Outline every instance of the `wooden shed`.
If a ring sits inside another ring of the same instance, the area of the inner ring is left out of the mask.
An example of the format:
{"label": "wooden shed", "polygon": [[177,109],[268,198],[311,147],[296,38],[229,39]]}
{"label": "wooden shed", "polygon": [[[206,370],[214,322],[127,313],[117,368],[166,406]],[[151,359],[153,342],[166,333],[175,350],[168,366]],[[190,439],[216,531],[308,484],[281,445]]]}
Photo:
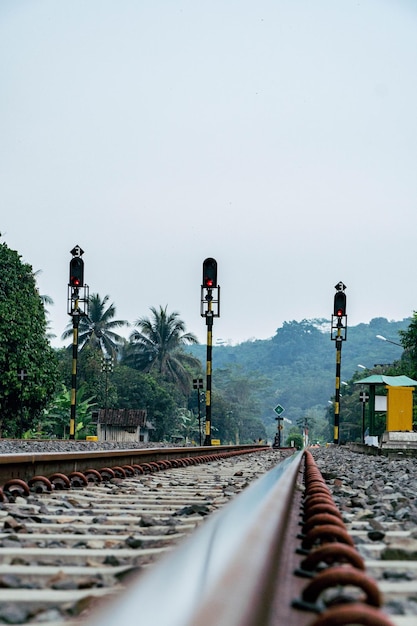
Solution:
{"label": "wooden shed", "polygon": [[147,422],[147,414],[146,410],[130,409],[101,409],[92,413],[92,421],[97,424],[97,433],[98,441],[125,442],[149,442],[149,431],[154,429],[153,425]]}

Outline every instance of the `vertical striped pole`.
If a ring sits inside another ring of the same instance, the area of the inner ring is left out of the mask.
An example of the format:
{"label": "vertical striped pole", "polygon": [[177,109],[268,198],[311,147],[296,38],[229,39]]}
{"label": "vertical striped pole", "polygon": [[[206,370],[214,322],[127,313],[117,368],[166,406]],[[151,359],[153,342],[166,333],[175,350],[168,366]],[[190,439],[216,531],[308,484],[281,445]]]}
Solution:
{"label": "vertical striped pole", "polygon": [[341,357],[342,341],[339,337],[340,329],[338,329],[338,336],[336,339],[336,380],[335,391],[334,414],[334,444],[339,444],[339,440],[340,438],[339,434],[340,414],[340,388],[341,366]]}
{"label": "vertical striped pole", "polygon": [[198,388],[197,391],[198,413],[199,433],[199,444],[201,447],[202,443],[201,438],[202,438],[201,425],[201,395],[200,388]]}
{"label": "vertical striped pole", "polygon": [[347,327],[346,304],[346,296],[345,292],[346,286],[341,280],[335,287],[336,291],[334,298],[334,303],[332,319],[331,334],[331,339],[335,341],[336,345],[336,378],[334,408],[334,444],[339,444],[340,438],[339,426],[340,424],[340,395],[341,373],[341,358],[342,342],[346,339]]}
{"label": "vertical striped pole", "polygon": [[209,308],[206,316],[207,330],[207,349],[206,372],[206,413],[204,446],[211,446],[211,398],[212,376],[212,334],[213,318],[211,306],[211,300],[209,300]]}
{"label": "vertical striped pole", "polygon": [[[206,318],[207,332],[207,351],[206,374],[206,410],[205,435],[204,446],[212,446],[211,431],[211,401],[212,379],[212,336],[213,318],[220,316],[220,286],[217,285],[217,261],[211,257],[207,257],[203,263],[203,277],[201,289],[201,315]],[[217,289],[217,300],[213,300],[213,289]],[[207,290],[205,297],[204,290]]]}
{"label": "vertical striped pole", "polygon": [[[72,356],[72,364],[71,387],[71,395],[70,418],[70,426],[69,439],[75,439],[76,410],[76,396],[77,374],[78,341],[78,335],[79,317],[78,313],[72,314],[73,326],[73,333]],[[78,298],[75,303],[75,312],[78,308]]]}

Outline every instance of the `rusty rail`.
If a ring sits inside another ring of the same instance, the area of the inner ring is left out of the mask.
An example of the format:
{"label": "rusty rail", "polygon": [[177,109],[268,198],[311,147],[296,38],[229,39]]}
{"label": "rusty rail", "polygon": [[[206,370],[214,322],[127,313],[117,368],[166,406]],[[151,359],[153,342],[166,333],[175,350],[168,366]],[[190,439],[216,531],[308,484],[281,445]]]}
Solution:
{"label": "rusty rail", "polygon": [[123,475],[124,468],[145,466],[146,471],[154,471],[171,463],[173,458],[185,464],[212,460],[218,457],[223,457],[229,455],[250,453],[263,450],[266,446],[257,446],[243,445],[237,446],[152,448],[124,450],[117,449],[105,451],[89,451],[87,442],[85,451],[76,451],[68,453],[43,453],[0,455],[0,486],[18,486],[25,491],[24,483],[28,483],[34,479],[43,477],[59,487],[60,483],[60,476],[65,475],[71,477],[71,481],[79,479],[79,474],[87,474],[91,479],[91,470],[98,471],[109,468],[117,468],[118,475]]}
{"label": "rusty rail", "polygon": [[252,485],[241,495],[211,518],[187,541],[150,571],[143,575],[115,601],[91,619],[89,626],[116,626],[120,623],[133,623],[137,615],[142,622],[162,626],[292,626],[341,626],[354,623],[369,626],[393,626],[381,609],[381,596],[375,582],[365,574],[363,561],[357,552],[311,453],[307,451],[288,458]]}
{"label": "rusty rail", "polygon": [[265,594],[274,594],[276,559],[270,559],[271,553],[276,554],[282,549],[281,540],[286,525],[302,457],[299,453],[288,458],[249,487],[229,505],[214,515],[187,541],[149,572],[143,576],[114,603],[92,620],[91,624],[103,626],[114,626],[121,623],[131,623],[138,614],[143,623],[174,626],[207,625],[265,624]]}
{"label": "rusty rail", "polygon": [[300,553],[305,555],[297,572],[301,576],[305,575],[308,581],[303,588],[299,597],[293,602],[293,606],[303,611],[317,613],[317,618],[309,622],[310,626],[340,626],[352,624],[368,626],[393,626],[392,621],[380,610],[382,605],[382,596],[375,581],[366,575],[363,559],[356,550],[353,540],[348,533],[329,490],[311,453],[307,450],[304,455],[305,459],[303,511]]}

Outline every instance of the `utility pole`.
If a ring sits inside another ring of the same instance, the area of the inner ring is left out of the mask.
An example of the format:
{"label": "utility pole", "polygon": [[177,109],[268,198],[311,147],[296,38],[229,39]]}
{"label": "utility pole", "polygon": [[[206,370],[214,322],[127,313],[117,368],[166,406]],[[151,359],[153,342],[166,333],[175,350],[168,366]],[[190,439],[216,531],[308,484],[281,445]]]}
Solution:
{"label": "utility pole", "polygon": [[113,361],[112,357],[107,355],[102,357],[101,368],[103,373],[105,373],[105,410],[104,433],[104,441],[107,441],[107,432],[108,410],[108,393],[109,379],[109,375],[113,370]]}
{"label": "utility pole", "polygon": [[361,405],[361,411],[362,425],[361,429],[362,439],[362,443],[365,443],[365,408],[366,404],[369,400],[369,394],[364,391],[360,392],[359,397]]}
{"label": "utility pole", "polygon": [[20,381],[20,420],[19,435],[22,439],[24,432],[24,414],[23,393],[24,383],[27,376],[27,371],[22,368],[18,371],[17,376]]}

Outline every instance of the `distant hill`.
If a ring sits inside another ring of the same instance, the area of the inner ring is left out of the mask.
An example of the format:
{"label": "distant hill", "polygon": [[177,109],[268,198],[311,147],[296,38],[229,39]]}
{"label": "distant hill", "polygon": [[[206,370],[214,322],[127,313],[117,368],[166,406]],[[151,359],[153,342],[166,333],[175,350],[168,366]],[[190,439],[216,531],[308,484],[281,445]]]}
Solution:
{"label": "distant hill", "polygon": [[[330,340],[330,321],[323,319],[312,319],[299,322],[293,321],[285,322],[271,339],[248,341],[235,346],[222,345],[213,347],[213,387],[226,370],[233,369],[248,377],[262,378],[263,384],[259,396],[263,410],[262,419],[266,425],[275,419],[273,408],[279,403],[287,409],[285,415],[294,422],[302,417],[308,409],[323,407],[325,411],[329,399],[334,395],[335,385],[335,342]],[[359,370],[358,363],[370,369],[376,364],[388,364],[400,358],[402,351],[401,347],[376,338],[377,334],[399,343],[398,331],[407,329],[412,318],[407,318],[400,321],[389,321],[384,318],[374,318],[368,324],[362,323],[347,329],[347,339],[342,346],[341,379],[347,381]],[[206,346],[200,344],[186,349],[200,359],[205,370],[206,354]]]}

